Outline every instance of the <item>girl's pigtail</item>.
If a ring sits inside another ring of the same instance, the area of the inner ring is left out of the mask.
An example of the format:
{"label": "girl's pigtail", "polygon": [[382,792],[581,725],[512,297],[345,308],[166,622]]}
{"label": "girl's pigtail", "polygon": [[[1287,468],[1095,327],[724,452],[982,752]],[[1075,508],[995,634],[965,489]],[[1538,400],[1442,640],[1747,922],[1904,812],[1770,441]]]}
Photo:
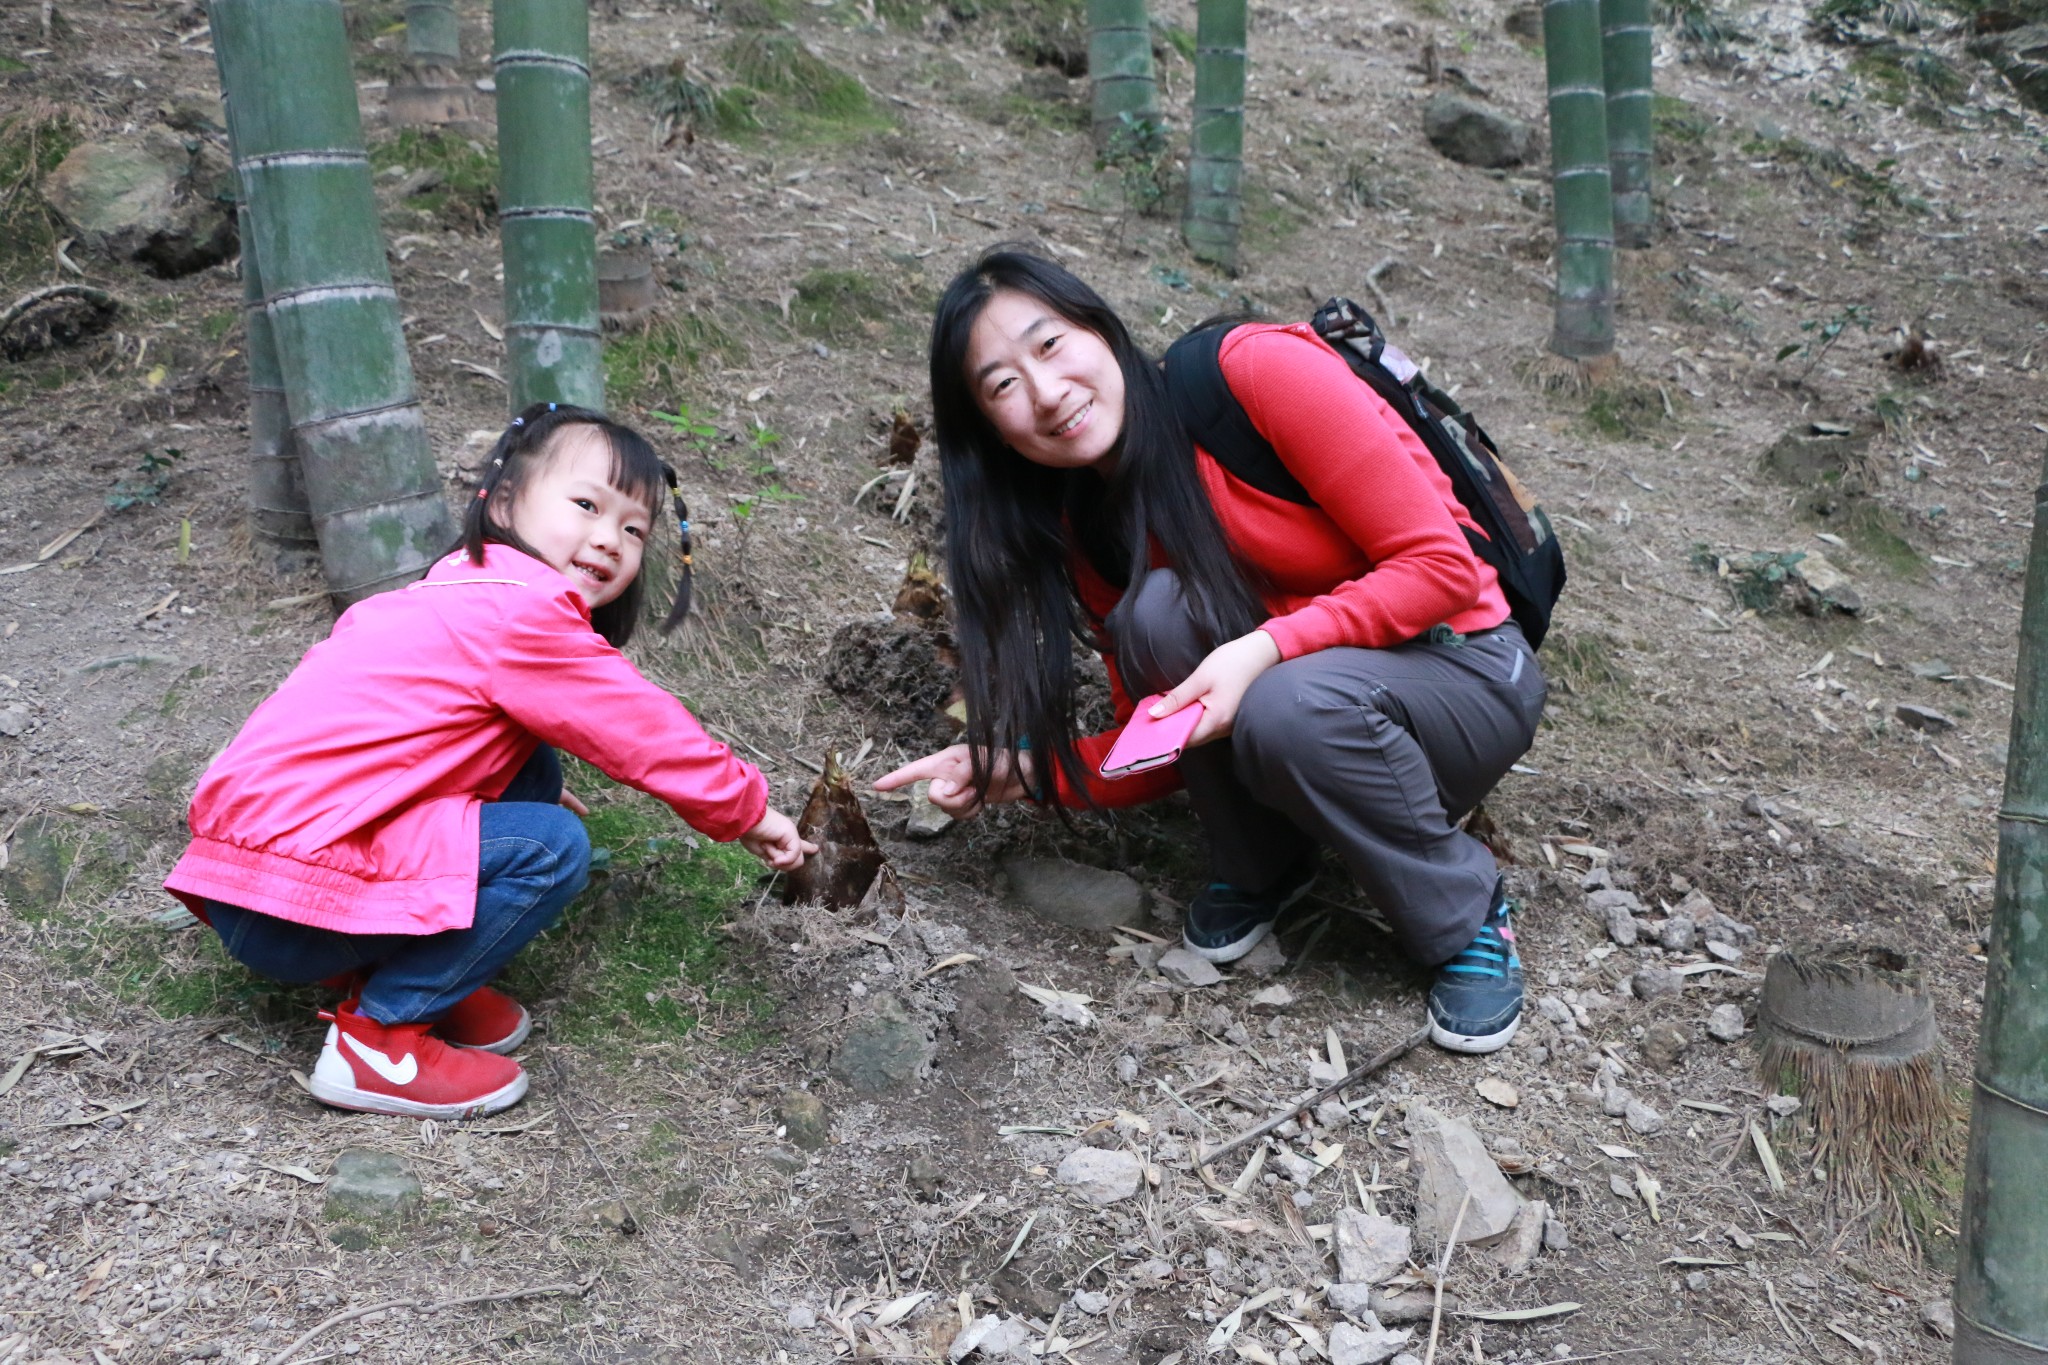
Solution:
{"label": "girl's pigtail", "polygon": [[525,435],[526,420],[523,416],[514,418],[490,453],[475,497],[464,511],[462,545],[472,563],[480,565],[484,562],[485,544],[491,538],[489,520],[490,501],[502,482],[508,465],[519,450]]}
{"label": "girl's pigtail", "polygon": [[691,607],[693,578],[692,531],[687,505],[680,488],[678,477],[673,467],[663,464],[663,473],[670,490],[678,521],[680,558],[676,598],[660,629],[666,634],[686,618]]}

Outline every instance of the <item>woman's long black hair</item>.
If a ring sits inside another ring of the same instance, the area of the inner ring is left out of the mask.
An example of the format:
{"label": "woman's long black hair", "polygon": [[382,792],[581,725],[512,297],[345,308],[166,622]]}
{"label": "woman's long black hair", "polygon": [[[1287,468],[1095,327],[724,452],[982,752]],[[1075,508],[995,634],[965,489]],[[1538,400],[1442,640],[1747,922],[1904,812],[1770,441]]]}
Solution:
{"label": "woman's long black hair", "polygon": [[[539,558],[502,517],[549,454],[553,437],[567,425],[586,425],[596,428],[607,444],[611,459],[608,481],[613,488],[658,512],[663,489],[671,494],[680,528],[677,596],[660,629],[666,634],[688,614],[693,574],[691,526],[676,474],[641,434],[595,411],[573,405],[542,402],[531,404],[511,423],[491,451],[480,488],[465,510],[461,546],[474,564],[483,564],[486,543],[501,543]],[[634,633],[644,597],[645,563],[617,598],[591,611],[592,628],[615,647],[624,647]]]}
{"label": "woman's long black hair", "polygon": [[[975,787],[987,792],[990,754],[1028,748],[1038,757],[1041,797],[1058,800],[1046,762],[1056,762],[1075,791],[1086,791],[1083,768],[1075,752],[1073,640],[1101,645],[1076,593],[1068,557],[1076,550],[1124,595],[1105,623],[1125,679],[1133,678],[1127,621],[1155,549],[1180,578],[1187,601],[1211,647],[1248,632],[1264,617],[1251,571],[1232,550],[1196,471],[1193,444],[1169,404],[1160,372],[1103,298],[1063,267],[1019,247],[998,245],[953,279],[937,306],[929,349],[935,434],[944,482],[947,548]],[[1009,450],[980,408],[965,370],[970,334],[993,293],[1007,290],[1031,297],[1060,317],[1104,340],[1123,374],[1124,417],[1110,472],[1047,469]]]}

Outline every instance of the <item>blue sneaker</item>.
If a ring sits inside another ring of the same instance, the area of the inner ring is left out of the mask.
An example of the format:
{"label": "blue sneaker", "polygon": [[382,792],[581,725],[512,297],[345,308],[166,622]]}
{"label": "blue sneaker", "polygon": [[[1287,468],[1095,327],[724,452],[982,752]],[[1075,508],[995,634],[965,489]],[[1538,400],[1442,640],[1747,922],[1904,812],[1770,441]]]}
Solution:
{"label": "blue sneaker", "polygon": [[1524,995],[1523,973],[1510,923],[1511,904],[1505,899],[1487,916],[1474,940],[1440,968],[1428,998],[1431,1040],[1444,1049],[1473,1054],[1491,1053],[1506,1046],[1518,1030]]}
{"label": "blue sneaker", "polygon": [[1269,934],[1279,915],[1306,895],[1314,883],[1319,861],[1309,857],[1271,889],[1253,894],[1225,882],[1213,882],[1196,894],[1189,907],[1184,924],[1184,946],[1198,956],[1212,963],[1227,963],[1245,956]]}

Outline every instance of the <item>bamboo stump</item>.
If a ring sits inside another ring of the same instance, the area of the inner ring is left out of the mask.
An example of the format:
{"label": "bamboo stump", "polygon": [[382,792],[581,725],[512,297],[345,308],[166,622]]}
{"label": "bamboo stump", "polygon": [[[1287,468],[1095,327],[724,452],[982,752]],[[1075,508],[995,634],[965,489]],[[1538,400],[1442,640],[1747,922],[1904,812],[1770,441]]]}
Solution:
{"label": "bamboo stump", "polygon": [[649,260],[635,252],[600,252],[597,259],[597,277],[600,323],[607,330],[619,330],[635,326],[651,317],[662,301],[663,290]]}
{"label": "bamboo stump", "polygon": [[1758,1023],[1764,1083],[1800,1097],[1816,1139],[1815,1164],[1826,1171],[1831,1212],[1856,1218],[1875,1213],[1879,1231],[1901,1241],[1918,1240],[1899,1200],[1923,1195],[1936,1172],[1953,1161],[1954,1107],[1945,1079],[1932,1000],[1926,983],[1908,955],[1885,945],[1853,941],[1789,949],[1774,956],[1767,966]]}

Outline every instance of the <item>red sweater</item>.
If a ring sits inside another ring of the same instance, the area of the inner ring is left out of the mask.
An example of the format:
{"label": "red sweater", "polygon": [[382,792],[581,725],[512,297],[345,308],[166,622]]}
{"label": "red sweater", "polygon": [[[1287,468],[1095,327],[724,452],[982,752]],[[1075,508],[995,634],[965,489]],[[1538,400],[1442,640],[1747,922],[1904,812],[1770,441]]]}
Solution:
{"label": "red sweater", "polygon": [[[1263,603],[1272,616],[1260,626],[1277,644],[1283,660],[1334,647],[1386,648],[1410,641],[1442,623],[1463,634],[1499,626],[1510,613],[1494,570],[1472,552],[1461,527],[1477,529],[1419,436],[1307,325],[1255,325],[1240,326],[1225,339],[1219,352],[1223,375],[1250,419],[1318,505],[1309,508],[1262,492],[1240,481],[1197,446],[1196,466],[1226,535],[1273,585]],[[1076,750],[1090,774],[1090,794],[1099,806],[1127,806],[1158,798],[1180,785],[1171,766],[1110,783],[1093,776],[1133,708],[1111,657],[1108,661],[1119,728],[1079,740]],[[1122,595],[1076,555],[1073,570],[1082,604],[1100,621]],[[1062,774],[1061,800],[1078,800]]]}

